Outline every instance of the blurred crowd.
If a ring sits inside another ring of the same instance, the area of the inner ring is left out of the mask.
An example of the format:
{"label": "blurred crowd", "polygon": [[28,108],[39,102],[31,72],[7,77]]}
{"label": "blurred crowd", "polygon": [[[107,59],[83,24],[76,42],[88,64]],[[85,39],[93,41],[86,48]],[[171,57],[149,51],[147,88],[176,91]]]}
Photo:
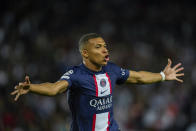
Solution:
{"label": "blurred crowd", "polygon": [[0,131],[68,131],[70,127],[71,116],[67,102],[66,92],[54,97],[43,96],[30,93],[24,96],[20,97],[18,101],[14,102],[14,96],[10,96],[10,92],[14,91],[14,87],[19,82],[24,80],[25,75],[29,75],[31,83],[53,82],[57,81],[64,73],[68,66],[81,64],[82,60],[78,50],[78,40],[84,34],[92,32],[101,34],[108,44],[110,53],[111,61],[124,68],[137,71],[144,70],[154,72],[160,72],[167,64],[167,59],[171,58],[174,65],[182,61],[185,75],[183,84],[173,81],[147,85],[117,85],[114,92],[114,106],[115,118],[119,124],[122,131],[163,131],[167,130],[176,131],[196,131],[196,52],[196,2],[190,1],[183,1],[173,2],[169,0],[160,1],[130,0],[87,0],[83,1],[71,0],[45,0],[41,1],[35,0],[20,0],[14,1],[9,0],[1,2],[0,7]]}

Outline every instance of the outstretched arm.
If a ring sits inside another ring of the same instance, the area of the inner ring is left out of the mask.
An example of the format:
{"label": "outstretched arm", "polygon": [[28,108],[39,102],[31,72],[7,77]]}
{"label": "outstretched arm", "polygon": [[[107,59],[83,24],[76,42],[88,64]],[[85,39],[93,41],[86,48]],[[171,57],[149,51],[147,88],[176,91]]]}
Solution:
{"label": "outstretched arm", "polygon": [[167,80],[167,81],[171,80],[175,80],[179,82],[183,82],[184,81],[180,79],[177,77],[184,76],[184,73],[178,73],[183,70],[185,69],[182,66],[181,68],[181,63],[179,63],[173,67],[171,67],[172,63],[173,62],[169,59],[168,58],[168,63],[164,70],[163,71],[164,74],[162,74],[166,76],[165,77],[164,79],[163,77],[160,73],[154,73],[143,71],[135,72],[137,71],[130,71],[129,77],[128,78],[126,82],[128,83],[143,84],[149,84],[159,82],[163,80],[163,79]]}
{"label": "outstretched arm", "polygon": [[48,83],[35,84],[31,84],[28,76],[25,77],[25,82],[19,83],[19,85],[15,86],[15,91],[12,92],[11,95],[16,95],[15,97],[15,101],[17,101],[17,99],[18,99],[20,95],[27,94],[28,92],[32,92],[38,94],[50,96],[53,96],[59,93],[60,93],[64,92],[67,88],[68,86],[68,82],[64,80],[55,82],[56,83],[50,83],[46,82]]}

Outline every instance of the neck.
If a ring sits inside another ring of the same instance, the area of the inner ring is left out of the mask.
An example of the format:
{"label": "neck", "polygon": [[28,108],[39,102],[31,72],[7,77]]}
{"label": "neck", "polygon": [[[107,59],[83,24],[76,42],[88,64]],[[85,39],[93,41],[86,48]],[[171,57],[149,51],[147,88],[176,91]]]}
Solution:
{"label": "neck", "polygon": [[93,64],[93,63],[89,61],[84,61],[83,59],[83,64],[89,69],[93,71],[97,71],[95,72],[101,71],[102,67],[102,66],[95,64]]}

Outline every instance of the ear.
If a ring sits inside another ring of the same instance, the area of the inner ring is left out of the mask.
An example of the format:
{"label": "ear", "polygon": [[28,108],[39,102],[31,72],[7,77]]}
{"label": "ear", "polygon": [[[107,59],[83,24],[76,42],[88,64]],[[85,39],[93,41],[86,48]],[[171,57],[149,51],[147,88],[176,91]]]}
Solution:
{"label": "ear", "polygon": [[84,58],[88,58],[88,51],[85,49],[83,49],[81,53]]}

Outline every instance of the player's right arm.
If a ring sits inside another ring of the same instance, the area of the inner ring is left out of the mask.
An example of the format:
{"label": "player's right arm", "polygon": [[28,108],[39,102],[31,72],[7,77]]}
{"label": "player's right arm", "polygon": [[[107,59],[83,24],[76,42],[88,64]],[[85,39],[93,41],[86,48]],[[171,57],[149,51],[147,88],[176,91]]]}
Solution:
{"label": "player's right arm", "polygon": [[38,94],[49,96],[53,96],[63,92],[67,90],[68,86],[69,85],[67,81],[65,80],[58,81],[54,83],[48,83],[50,82],[38,84],[31,84],[28,76],[25,77],[25,82],[19,83],[19,85],[15,86],[15,91],[12,92],[11,95],[16,95],[15,97],[15,101],[17,101],[17,99],[18,99],[20,95],[27,94],[28,92],[32,92]]}
{"label": "player's right arm", "polygon": [[64,80],[60,80],[62,81],[58,81],[54,83],[48,83],[50,82],[38,84],[30,84],[30,89],[29,87],[30,92],[31,92],[43,95],[52,96],[56,95],[63,92],[67,89],[68,85],[68,82]]}

